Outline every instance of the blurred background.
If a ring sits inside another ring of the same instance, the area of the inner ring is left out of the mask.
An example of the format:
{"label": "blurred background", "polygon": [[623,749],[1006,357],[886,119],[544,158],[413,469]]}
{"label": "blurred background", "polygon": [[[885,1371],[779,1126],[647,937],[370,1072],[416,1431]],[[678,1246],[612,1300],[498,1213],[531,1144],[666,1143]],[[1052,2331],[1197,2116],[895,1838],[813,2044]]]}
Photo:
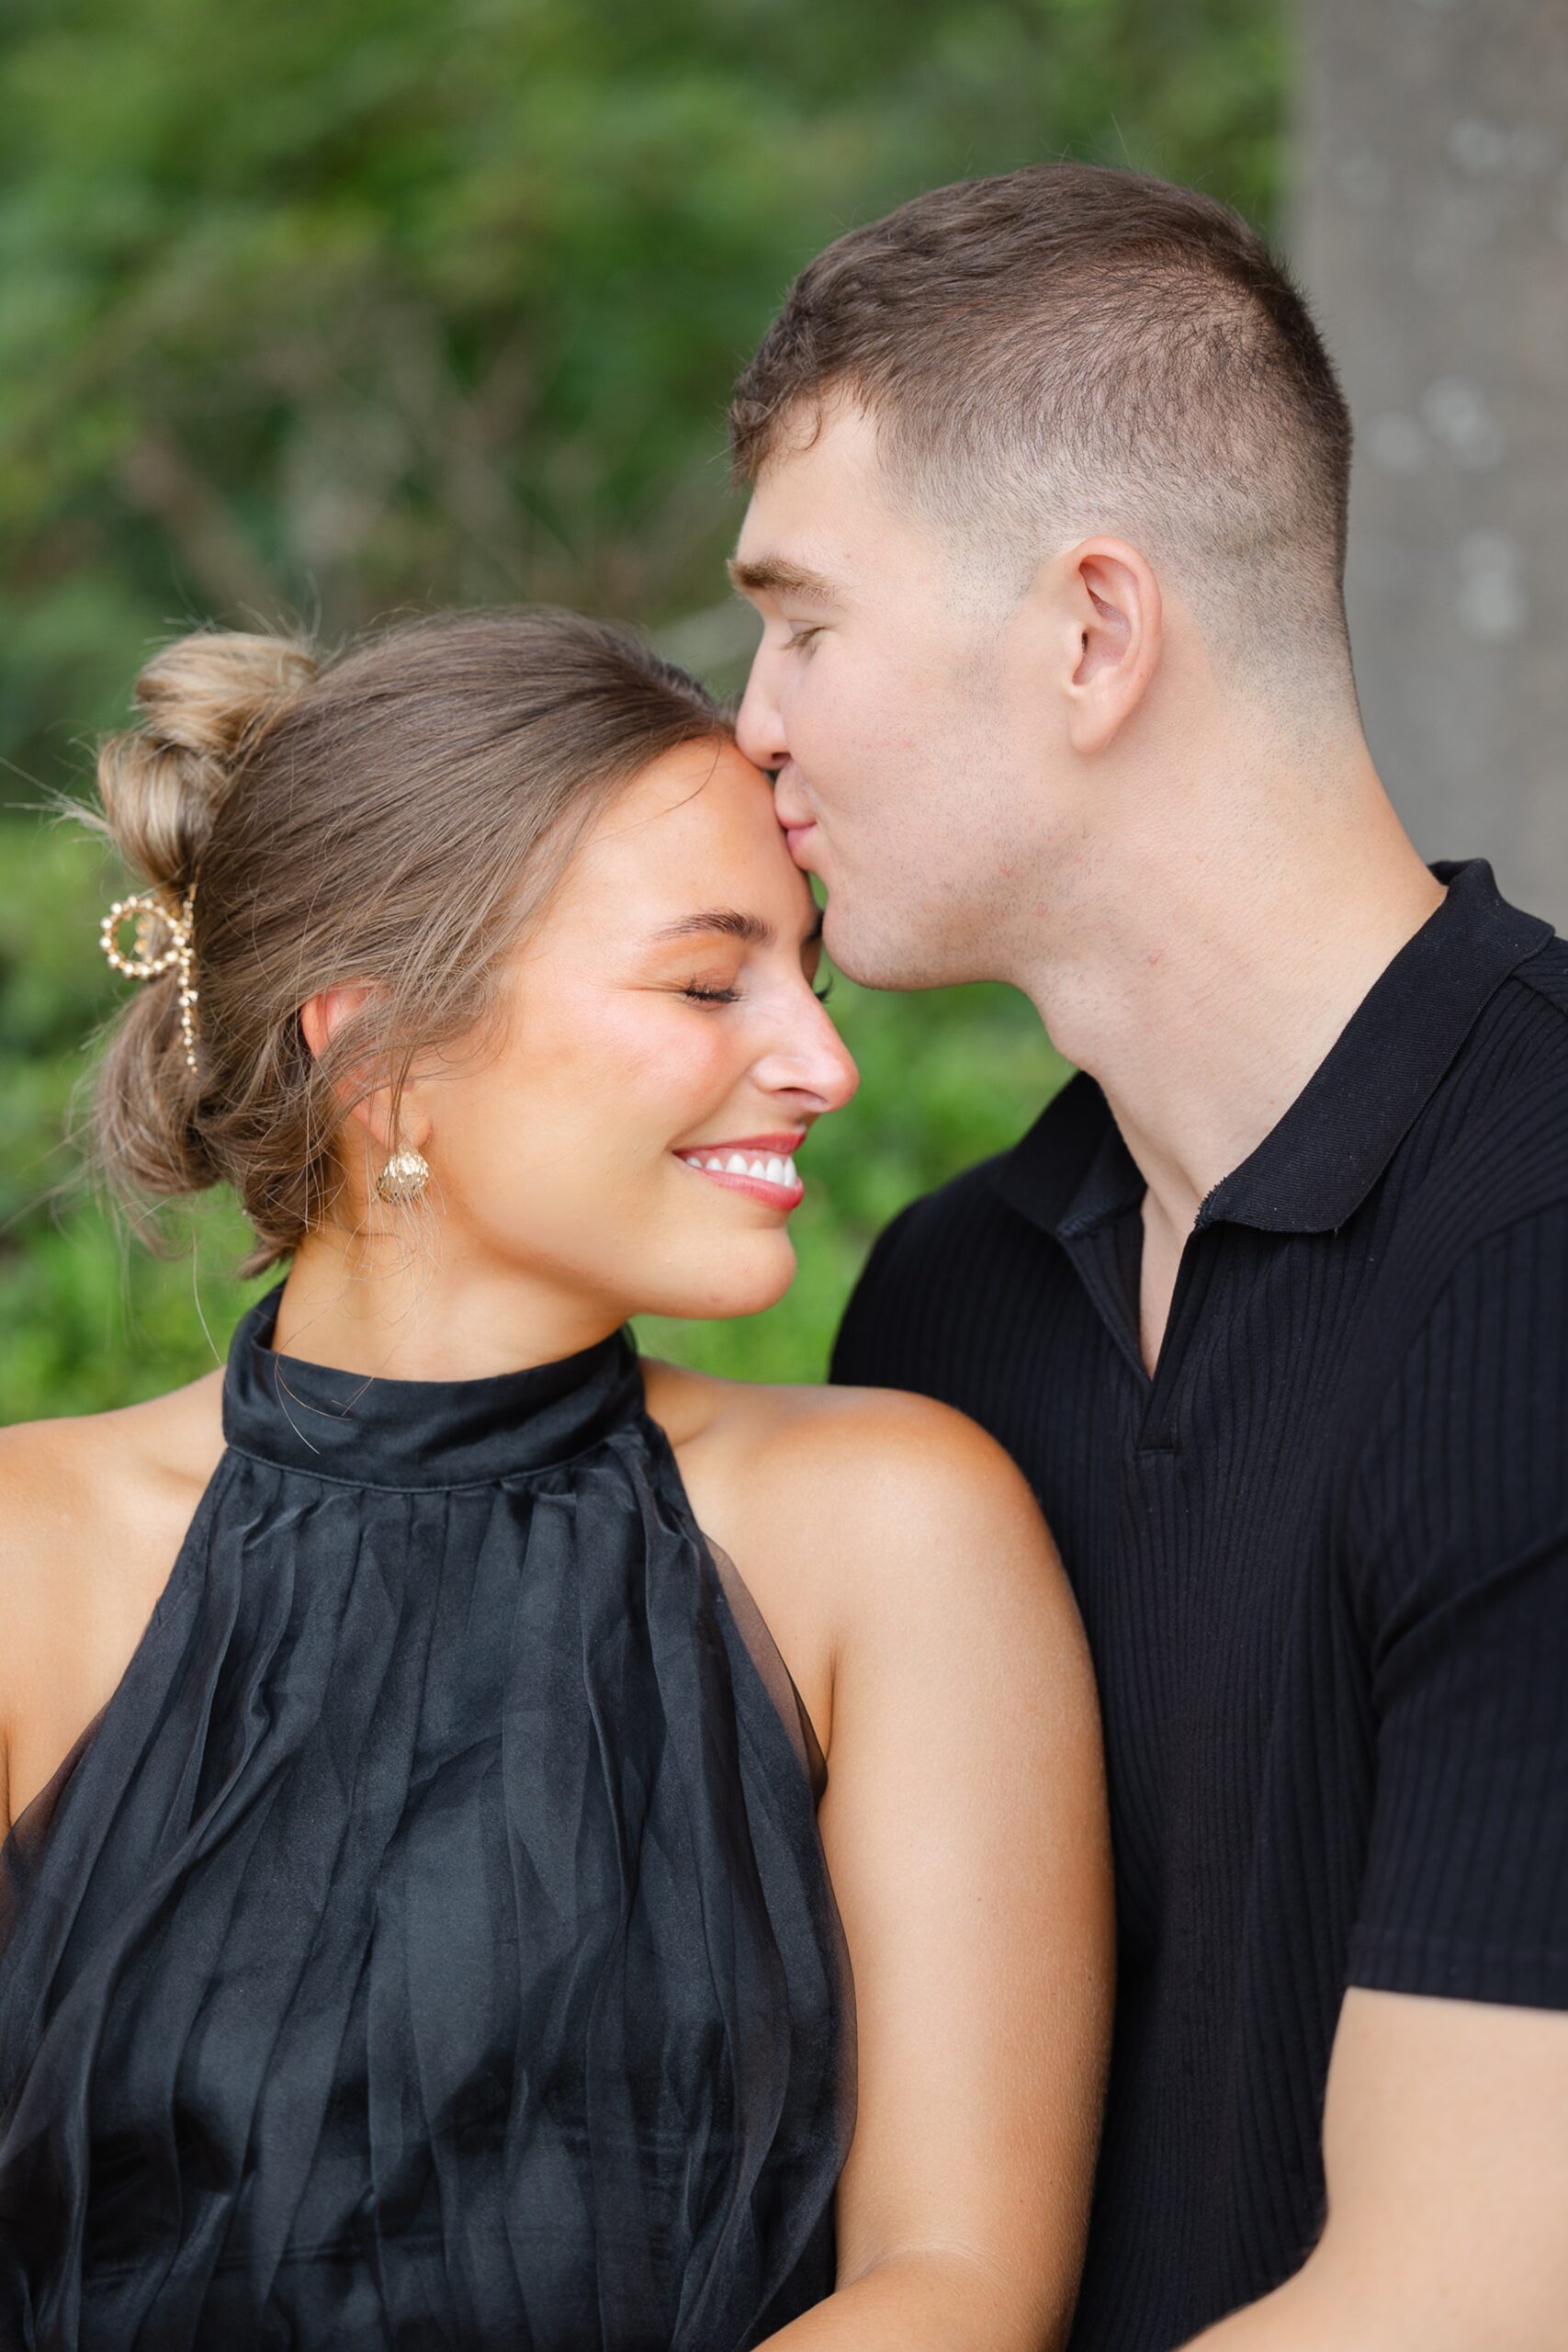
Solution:
{"label": "blurred background", "polygon": [[[185,1259],[149,1258],[84,1193],[63,1133],[66,1106],[118,987],[96,950],[96,920],[118,883],[93,842],[39,814],[51,789],[85,790],[96,733],[124,719],[130,681],[152,643],[199,619],[299,618],[332,639],[393,611],[533,597],[633,618],[722,691],[743,679],[751,627],[722,582],[740,510],[725,480],[727,391],[799,266],[842,228],[941,181],[1059,155],[1134,165],[1200,186],[1235,203],[1297,256],[1347,371],[1371,481],[1351,577],[1371,644],[1361,675],[1377,751],[1428,855],[1490,850],[1506,884],[1551,914],[1568,911],[1568,851],[1559,766],[1563,717],[1568,10],[1512,0],[1305,1],[1294,19],[1270,0],[285,0],[254,12],[209,0],[9,0],[0,42],[0,1420],[124,1402],[210,1366],[243,1301],[233,1213],[204,1203]],[[1003,989],[873,997],[839,981],[833,1004],[865,1075],[857,1105],[814,1138],[796,1288],[770,1314],[734,1325],[646,1327],[645,1343],[698,1364],[763,1377],[819,1377],[837,1316],[871,1238],[906,1200],[1021,1133],[1064,1075],[1027,1005]]]}

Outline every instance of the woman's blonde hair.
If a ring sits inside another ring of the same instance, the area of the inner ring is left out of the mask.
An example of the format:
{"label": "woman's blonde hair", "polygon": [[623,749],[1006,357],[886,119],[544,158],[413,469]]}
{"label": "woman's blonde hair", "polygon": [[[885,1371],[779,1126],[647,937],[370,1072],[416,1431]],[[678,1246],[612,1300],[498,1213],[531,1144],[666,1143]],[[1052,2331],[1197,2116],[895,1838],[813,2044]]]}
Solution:
{"label": "woman's blonde hair", "polygon": [[[223,1182],[237,1193],[256,1238],[243,1271],[255,1274],[288,1256],[330,1211],[341,1181],[332,1145],[355,1094],[404,1083],[414,1056],[468,1035],[493,1005],[499,965],[540,908],[594,816],[646,766],[682,743],[724,738],[728,726],[702,686],[622,629],[560,611],[525,607],[441,616],[390,627],[327,659],[299,637],[201,629],[163,649],[137,679],[140,723],[103,742],[98,758],[99,823],[141,881],[175,902],[193,882],[197,1068],[187,1068],[175,974],[141,983],[115,1023],[96,1080],[91,1118],[96,1159],[118,1195],[136,1211]],[[299,1008],[318,990],[374,982],[367,1005],[316,1058],[301,1036]]]}

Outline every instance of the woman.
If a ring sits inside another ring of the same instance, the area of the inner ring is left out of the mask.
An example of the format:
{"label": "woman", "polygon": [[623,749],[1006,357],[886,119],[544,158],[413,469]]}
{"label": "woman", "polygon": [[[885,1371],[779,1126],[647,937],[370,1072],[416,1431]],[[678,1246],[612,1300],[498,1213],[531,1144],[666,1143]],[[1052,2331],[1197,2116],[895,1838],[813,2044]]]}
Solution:
{"label": "woman", "polygon": [[943,1408],[891,1394],[750,1388],[637,1360],[622,1328],[631,1314],[744,1315],[787,1287],[798,1150],[856,1076],[813,989],[818,920],[754,771],[698,686],[613,629],[525,611],[404,626],[321,665],[293,642],[205,632],[167,649],[139,681],[142,722],[102,753],[104,822],[149,888],[106,918],[105,948],[139,985],[103,1064],[97,1108],[106,1165],[140,1203],[231,1184],[255,1228],[250,1271],[288,1270],[242,1319],[224,1370],[144,1405],[6,1435],[0,1677],[8,1839],[0,1899],[0,2333],[26,2346],[498,2347],[538,2352],[1037,2346],[1063,2336],[1080,2256],[1108,2007],[1107,1861],[1092,1691],[1077,1620],[1028,1493],[991,1442]]}

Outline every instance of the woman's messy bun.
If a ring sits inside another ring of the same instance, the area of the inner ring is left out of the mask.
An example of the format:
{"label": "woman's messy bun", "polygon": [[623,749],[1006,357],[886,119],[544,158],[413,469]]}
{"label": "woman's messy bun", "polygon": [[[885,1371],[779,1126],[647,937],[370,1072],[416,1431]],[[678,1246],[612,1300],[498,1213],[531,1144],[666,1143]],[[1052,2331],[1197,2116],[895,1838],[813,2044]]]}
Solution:
{"label": "woman's messy bun", "polygon": [[[170,643],[143,668],[133,689],[141,721],[101,742],[96,771],[100,811],[89,820],[110,839],[128,872],[174,910],[196,879],[217,819],[264,729],[315,676],[318,665],[309,647],[290,638],[204,629]],[[200,1113],[205,1057],[191,1053],[181,1023],[176,974],[172,971],[139,985],[117,1023],[96,1077],[93,1101],[94,1155],[118,1194],[138,1208],[207,1189],[226,1173],[205,1136]],[[193,899],[195,933],[199,937],[203,910]]]}
{"label": "woman's messy bun", "polygon": [[[349,1102],[377,1087],[399,1088],[415,1055],[468,1033],[491,1007],[501,963],[597,809],[646,766],[678,744],[724,736],[728,726],[703,688],[622,629],[557,611],[524,608],[440,616],[388,628],[325,662],[295,638],[204,630],[168,646],[139,677],[140,723],[105,743],[97,767],[103,829],[175,926],[188,906],[193,1041],[182,1035],[177,972],[139,981],[113,1032],[94,1096],[95,1157],[112,1187],[136,1212],[220,1182],[233,1186],[256,1236],[243,1272],[258,1272],[288,1255],[333,1208],[343,1183],[335,1148]],[[368,982],[369,1000],[317,1059],[304,1043],[299,1008],[320,990]]]}
{"label": "woman's messy bun", "polygon": [[317,661],[306,645],[288,638],[203,628],[164,648],[141,671],[134,691],[141,723],[107,739],[98,752],[97,782],[105,825],[128,869],[155,888],[182,890],[194,876],[214,820],[249,750],[265,725],[316,674]]}

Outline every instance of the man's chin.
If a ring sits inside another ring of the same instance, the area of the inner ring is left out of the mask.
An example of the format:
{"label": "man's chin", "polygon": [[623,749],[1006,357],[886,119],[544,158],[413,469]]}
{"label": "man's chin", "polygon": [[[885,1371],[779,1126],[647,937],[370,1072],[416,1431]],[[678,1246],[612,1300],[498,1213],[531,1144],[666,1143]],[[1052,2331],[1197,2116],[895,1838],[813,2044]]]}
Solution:
{"label": "man's chin", "polygon": [[876,925],[868,930],[857,922],[854,900],[846,899],[841,883],[837,889],[829,887],[824,910],[823,945],[833,968],[856,986],[875,990],[896,992],[919,990],[956,984],[959,980],[990,975],[954,971],[932,966],[929,957],[916,951],[915,943],[901,943],[897,931],[889,937]]}

